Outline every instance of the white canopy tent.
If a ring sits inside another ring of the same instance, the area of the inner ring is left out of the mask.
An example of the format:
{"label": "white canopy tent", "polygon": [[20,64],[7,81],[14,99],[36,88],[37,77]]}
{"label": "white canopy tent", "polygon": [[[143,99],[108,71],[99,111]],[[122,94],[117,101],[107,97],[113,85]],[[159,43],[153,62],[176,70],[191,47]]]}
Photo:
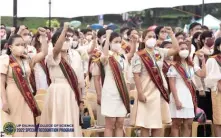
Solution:
{"label": "white canopy tent", "polygon": [[[51,0],[51,16],[54,17],[65,17],[69,18],[83,16],[91,16],[105,14],[119,14],[130,11],[140,11],[146,9],[153,8],[168,7],[172,7],[186,5],[197,5],[202,4],[202,0],[182,0],[184,1],[176,0],[166,0],[168,1],[162,0],[156,0],[152,1],[148,0],[138,0],[134,1],[126,0]],[[17,8],[17,16],[20,17],[48,17],[49,15],[49,1],[47,0],[16,0],[18,1]],[[0,0],[1,7],[0,10],[0,16],[13,16],[13,0]],[[221,3],[221,0],[204,0],[205,4],[212,3]]]}
{"label": "white canopy tent", "polygon": [[[215,30],[219,29],[221,21],[209,14],[205,16],[204,19],[204,25],[208,26],[210,29],[214,29]],[[201,24],[202,24],[202,19],[200,19],[195,22],[197,22]]]}

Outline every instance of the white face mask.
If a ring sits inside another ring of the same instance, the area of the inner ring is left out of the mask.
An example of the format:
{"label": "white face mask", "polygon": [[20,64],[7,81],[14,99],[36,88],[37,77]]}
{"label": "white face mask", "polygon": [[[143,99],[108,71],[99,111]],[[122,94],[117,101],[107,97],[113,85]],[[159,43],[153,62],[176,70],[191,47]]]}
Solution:
{"label": "white face mask", "polygon": [[72,41],[72,47],[75,48],[78,46],[78,41]]}
{"label": "white face mask", "polygon": [[152,48],[156,45],[156,39],[152,38],[151,38],[147,40],[145,44],[146,44],[147,47]]}
{"label": "white face mask", "polygon": [[186,59],[189,55],[189,51],[187,50],[181,50],[179,53],[179,55],[181,58]]}
{"label": "white face mask", "polygon": [[111,49],[114,51],[119,52],[121,49],[121,44],[119,43],[115,43],[117,44],[111,44]]}

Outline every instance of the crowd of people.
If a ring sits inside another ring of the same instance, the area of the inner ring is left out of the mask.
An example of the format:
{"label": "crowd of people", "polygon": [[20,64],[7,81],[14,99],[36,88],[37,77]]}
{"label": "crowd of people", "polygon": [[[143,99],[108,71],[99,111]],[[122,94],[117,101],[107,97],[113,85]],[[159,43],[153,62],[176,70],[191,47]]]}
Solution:
{"label": "crowd of people", "polygon": [[[191,134],[191,127],[196,114],[205,112],[207,120],[213,120],[214,127],[216,136],[221,136],[221,28],[215,33],[199,23],[192,23],[189,28],[189,33],[185,33],[181,30],[177,31],[167,26],[158,26],[155,28],[151,27],[139,33],[135,28],[122,27],[119,33],[107,28],[96,30],[87,29],[77,30],[70,28],[70,24],[66,22],[63,26],[52,33],[50,28],[42,27],[38,28],[37,33],[32,36],[27,26],[22,25],[16,28],[12,27],[10,33],[6,33],[5,25],[1,25],[1,53],[0,60],[2,116],[3,124],[6,122],[12,122],[15,124],[31,124],[36,125],[36,117],[40,116],[40,124],[39,128],[47,124],[72,124],[75,132],[38,132],[37,136],[75,136],[79,137],[82,136],[82,116],[89,116],[88,109],[84,107],[85,102],[90,105],[97,121],[103,122],[105,128],[104,136],[124,136],[123,130],[125,119],[129,117],[132,124],[141,128],[141,132],[140,136],[151,136],[155,137],[160,136],[163,124],[172,124],[170,136],[180,136],[179,132],[182,125],[182,135],[188,138]],[[46,91],[44,102],[44,108],[40,110],[34,96],[40,91]],[[15,132],[12,136],[36,136],[34,132]],[[205,131],[211,137],[211,129],[201,130],[199,130],[202,137]],[[88,98],[88,95],[94,95],[96,100]],[[135,90],[137,99],[132,94]]]}

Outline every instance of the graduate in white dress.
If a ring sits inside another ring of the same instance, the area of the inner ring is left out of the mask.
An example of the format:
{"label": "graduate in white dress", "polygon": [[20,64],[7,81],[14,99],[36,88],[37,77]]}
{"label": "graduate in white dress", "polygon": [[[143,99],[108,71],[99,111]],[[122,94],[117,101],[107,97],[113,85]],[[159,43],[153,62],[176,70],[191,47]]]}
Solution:
{"label": "graduate in white dress", "polygon": [[167,74],[169,78],[169,83],[171,92],[170,97],[170,110],[171,114],[172,122],[171,136],[179,136],[179,129],[183,121],[184,127],[183,137],[189,137],[191,132],[191,128],[193,119],[195,117],[194,110],[197,107],[195,91],[193,88],[193,85],[192,80],[194,76],[194,74],[196,74],[200,77],[205,77],[206,75],[205,60],[203,55],[198,56],[202,62],[202,70],[197,66],[195,67],[192,62],[189,56],[190,52],[186,43],[184,42],[180,42],[179,45],[180,45],[180,49],[179,54],[178,54],[173,57],[174,61],[174,62],[169,69],[169,70]]}
{"label": "graduate in white dress", "polygon": [[208,59],[206,63],[207,75],[205,79],[205,83],[206,87],[211,89],[212,108],[213,112],[213,120],[215,131],[216,137],[221,137],[221,37],[220,37],[216,39],[214,47],[214,51],[213,56]]}
{"label": "graduate in white dress", "polygon": [[[39,131],[37,136],[44,137],[56,136],[65,137],[78,137],[82,136],[79,120],[80,120],[79,115],[79,107],[81,99],[81,95],[79,86],[80,86],[77,75],[72,67],[70,57],[68,54],[68,50],[70,49],[71,43],[69,39],[67,39],[66,34],[69,27],[69,23],[64,23],[64,27],[63,30],[59,30],[53,35],[52,40],[54,46],[53,50],[49,52],[47,60],[47,64],[49,68],[50,76],[52,82],[49,87],[47,92],[45,98],[44,106],[42,111],[39,130],[44,128],[45,124],[58,124],[57,129],[64,130],[57,132],[52,131],[50,132],[45,132]],[[67,125],[70,127],[62,127],[62,125]],[[69,129],[70,131],[67,132],[63,129]]]}
{"label": "graduate in white dress", "polygon": [[101,55],[101,61],[104,66],[105,74],[104,84],[103,84],[101,96],[101,112],[105,117],[105,130],[104,135],[109,137],[114,136],[118,136],[122,137],[123,135],[123,127],[124,119],[129,111],[130,113],[129,97],[124,76],[125,76],[126,70],[125,70],[128,63],[128,58],[131,58],[133,55],[133,51],[135,51],[135,47],[137,40],[137,38],[133,37],[132,42],[131,48],[132,50],[131,52],[123,56],[120,52],[119,54],[121,47],[121,38],[119,34],[110,30],[107,30],[106,34],[106,38],[105,45],[103,49],[103,55]]}
{"label": "graduate in white dress", "polygon": [[70,49],[68,51],[69,56],[70,56],[72,68],[75,70],[79,80],[78,80],[81,85],[80,88],[82,92],[82,98],[85,98],[86,94],[85,87],[85,75],[88,73],[86,72],[88,67],[87,68],[90,53],[93,51],[96,46],[96,44],[95,46],[96,41],[92,41],[90,45],[90,46],[85,45],[81,46],[81,40],[80,35],[81,35],[78,31],[70,29],[69,29],[67,33],[66,38],[67,39],[70,41],[71,45]]}
{"label": "graduate in white dress", "polygon": [[[42,91],[46,91],[51,82],[49,74],[48,68],[46,64],[45,57],[44,59],[35,65],[34,69],[34,73],[36,85],[36,90]],[[38,53],[39,52],[40,52],[42,48],[40,37],[40,35],[38,31],[35,35],[34,42],[34,46]],[[49,41],[47,36],[46,38],[47,42]]]}
{"label": "graduate in white dress", "polygon": [[[94,45],[92,44],[93,42],[92,43],[93,37],[92,30],[90,29],[85,29],[81,31],[83,34],[84,41],[83,45],[80,46],[86,50],[88,50]],[[87,60],[83,60],[83,64],[84,76],[86,78],[88,70],[88,58]],[[92,52],[91,50],[90,52]],[[88,54],[90,54],[89,52]]]}
{"label": "graduate in white dress", "polygon": [[175,55],[178,51],[178,43],[174,35],[171,27],[167,27],[162,29],[164,32],[168,33],[172,40],[172,49],[163,48],[159,48],[156,44],[156,36],[154,31],[148,30],[144,31],[142,37],[144,42],[140,46],[141,50],[138,51],[134,56],[131,61],[132,65],[132,70],[134,75],[134,79],[136,86],[138,96],[138,100],[137,109],[135,120],[135,125],[141,127],[141,136],[149,136],[149,131],[151,128],[152,136],[159,136],[161,131],[162,125],[162,118],[165,122],[169,123],[171,119],[170,120],[169,104],[168,106],[169,100],[168,87],[162,71],[164,59],[166,57]]}
{"label": "graduate in white dress", "polygon": [[97,121],[97,125],[100,126],[104,126],[105,123],[104,116],[101,115],[101,106],[100,108],[101,95],[102,83],[104,78],[101,77],[104,77],[103,67],[100,61],[100,57],[102,53],[102,51],[106,37],[106,30],[104,29],[100,29],[97,33],[97,37],[94,37],[93,40],[95,43],[96,47],[90,55],[89,62],[88,70],[89,76],[89,81],[90,85],[87,92],[86,99],[87,101],[91,106],[94,113],[95,118]]}

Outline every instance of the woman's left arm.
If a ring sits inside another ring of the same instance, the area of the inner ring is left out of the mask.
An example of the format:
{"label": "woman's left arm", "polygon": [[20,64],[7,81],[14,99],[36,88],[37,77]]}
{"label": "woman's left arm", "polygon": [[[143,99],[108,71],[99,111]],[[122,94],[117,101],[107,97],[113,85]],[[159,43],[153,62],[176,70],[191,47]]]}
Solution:
{"label": "woman's left arm", "polygon": [[130,44],[131,48],[130,46],[130,52],[126,55],[129,62],[130,62],[130,61],[134,55],[134,54],[136,50],[136,45],[138,41],[138,38],[134,35],[132,35],[132,38],[130,40]]}
{"label": "woman's left arm", "polygon": [[179,45],[177,40],[173,32],[171,27],[166,27],[165,29],[169,36],[170,36],[172,43],[172,48],[168,50],[167,56],[172,56],[178,53],[179,49]]}
{"label": "woman's left arm", "polygon": [[40,37],[39,37],[41,45],[41,52],[38,53],[32,58],[31,63],[31,68],[33,68],[35,64],[39,62],[45,58],[48,53],[48,46],[46,38],[46,30],[43,28],[39,28]]}
{"label": "woman's left arm", "polygon": [[206,65],[204,55],[199,55],[198,57],[201,61],[202,63],[202,65],[201,70],[200,68],[197,72],[196,70],[196,75],[202,78],[205,78],[206,76]]}
{"label": "woman's left arm", "polygon": [[91,54],[93,51],[97,46],[97,39],[96,32],[93,32],[93,38],[91,47],[87,50],[88,54]]}

